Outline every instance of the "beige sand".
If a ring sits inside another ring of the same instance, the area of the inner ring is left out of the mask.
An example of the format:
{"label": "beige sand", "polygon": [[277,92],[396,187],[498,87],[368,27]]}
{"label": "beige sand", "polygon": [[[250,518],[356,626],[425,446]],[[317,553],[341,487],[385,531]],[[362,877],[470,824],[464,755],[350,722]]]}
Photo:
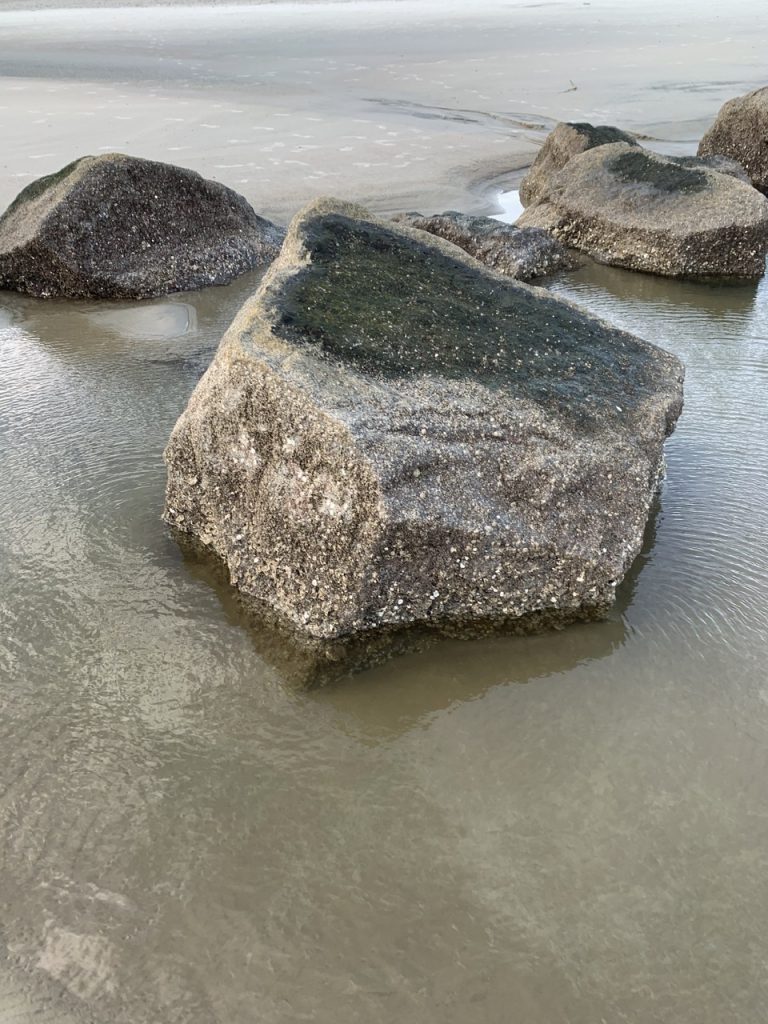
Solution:
{"label": "beige sand", "polygon": [[724,99],[762,83],[761,61],[768,11],[755,1],[730,4],[726,17],[720,5],[653,1],[637,5],[616,0],[525,3],[496,0],[386,0],[351,2],[266,3],[236,6],[156,6],[109,8],[93,2],[84,10],[58,10],[48,3],[25,5],[0,0],[1,75],[0,80],[0,205],[5,206],[23,185],[83,154],[115,150],[184,164],[244,192],[259,212],[284,221],[307,199],[324,192],[363,201],[378,211],[460,209],[493,211],[495,187],[515,182],[514,171],[528,163],[549,126],[560,118],[614,123],[653,136],[660,148],[689,151]]}

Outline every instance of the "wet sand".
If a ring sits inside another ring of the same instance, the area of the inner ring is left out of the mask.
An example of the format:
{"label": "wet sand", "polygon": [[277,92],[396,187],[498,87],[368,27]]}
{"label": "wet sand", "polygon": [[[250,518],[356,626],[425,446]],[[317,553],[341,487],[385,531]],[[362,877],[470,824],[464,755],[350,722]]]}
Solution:
{"label": "wet sand", "polygon": [[499,0],[376,0],[238,5],[109,7],[96,3],[84,10],[16,9],[6,0],[0,4],[3,73],[0,79],[0,205],[5,206],[23,185],[83,154],[111,150],[180,163],[222,181],[245,194],[260,213],[285,222],[305,200],[323,192],[360,200],[378,211],[463,209],[491,212],[495,188],[515,184],[515,171],[529,163],[548,128],[558,119],[616,123],[651,137],[651,145],[675,152],[689,152],[724,99],[762,83],[762,43],[768,29],[768,8],[755,2],[734,3],[724,12],[718,5],[683,2],[503,2]]}

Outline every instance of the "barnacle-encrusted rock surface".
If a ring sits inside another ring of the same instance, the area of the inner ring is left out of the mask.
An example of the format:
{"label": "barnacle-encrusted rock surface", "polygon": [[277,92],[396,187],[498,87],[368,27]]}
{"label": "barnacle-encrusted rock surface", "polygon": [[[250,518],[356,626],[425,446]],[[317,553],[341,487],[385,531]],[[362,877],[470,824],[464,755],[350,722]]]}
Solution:
{"label": "barnacle-encrusted rock surface", "polygon": [[683,167],[695,169],[707,169],[731,176],[747,184],[751,184],[751,179],[743,166],[735,160],[724,156],[713,155],[711,156],[674,156],[666,158]]}
{"label": "barnacle-encrusted rock surface", "polygon": [[548,191],[551,180],[575,156],[589,149],[618,142],[623,142],[632,146],[639,145],[633,136],[613,126],[595,126],[588,123],[559,122],[548,136],[520,186],[520,201],[525,207],[541,199]]}
{"label": "barnacle-encrusted rock surface", "polygon": [[508,276],[522,280],[529,280],[574,267],[576,261],[563,245],[546,232],[537,228],[523,229],[488,217],[474,216],[450,211],[439,215],[425,216],[418,213],[401,214],[393,220],[441,237],[457,245],[479,261]]}
{"label": "barnacle-encrusted rock surface", "polygon": [[326,638],[423,623],[465,633],[492,625],[529,628],[603,615],[639,547],[662,465],[662,446],[682,407],[682,366],[676,358],[546,293],[488,270],[449,242],[375,218],[359,207],[324,199],[296,216],[280,256],[229,329],[172,433],[166,452],[168,472],[165,519],[196,536],[221,556],[236,587],[267,603],[306,635]]}
{"label": "barnacle-encrusted rock surface", "polygon": [[544,228],[564,243],[585,252],[600,262],[668,276],[707,277],[755,277],[763,274],[768,243],[768,201],[755,189],[731,176],[702,167],[690,168],[641,148],[618,143],[593,148],[571,159],[563,170],[550,182],[543,199],[526,209],[517,224]]}
{"label": "barnacle-encrusted rock surface", "polygon": [[114,154],[80,158],[57,173],[34,181],[19,194],[0,220],[0,287],[40,297],[99,298],[142,298],[227,283],[243,273],[277,256],[285,232],[257,215],[245,199],[237,193],[190,170],[163,163]]}
{"label": "barnacle-encrusted rock surface", "polygon": [[736,161],[745,168],[754,186],[763,192],[768,193],[768,86],[727,101],[720,110],[713,125],[702,138],[697,151],[700,157],[723,156]]}

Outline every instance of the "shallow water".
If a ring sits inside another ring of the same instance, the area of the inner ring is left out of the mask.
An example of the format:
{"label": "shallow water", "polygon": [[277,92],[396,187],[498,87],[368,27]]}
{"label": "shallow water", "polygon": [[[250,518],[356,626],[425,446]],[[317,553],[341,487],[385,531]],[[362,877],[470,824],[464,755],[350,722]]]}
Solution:
{"label": "shallow water", "polygon": [[768,619],[767,286],[719,287],[676,283],[590,264],[553,284],[555,290],[683,356],[688,368],[686,410],[668,447],[668,477],[642,553],[610,621],[538,637],[443,643],[405,656],[333,687],[305,694],[291,686],[291,658],[248,625],[226,585],[174,541],[160,520],[164,479],[161,448],[230,318],[257,278],[205,293],[130,306],[45,303],[0,293],[0,678],[0,940],[7,951],[0,972],[0,1019],[115,1022],[336,1022],[595,1024],[599,1021],[758,1024],[766,1005],[765,922],[768,917],[768,688],[764,664]]}

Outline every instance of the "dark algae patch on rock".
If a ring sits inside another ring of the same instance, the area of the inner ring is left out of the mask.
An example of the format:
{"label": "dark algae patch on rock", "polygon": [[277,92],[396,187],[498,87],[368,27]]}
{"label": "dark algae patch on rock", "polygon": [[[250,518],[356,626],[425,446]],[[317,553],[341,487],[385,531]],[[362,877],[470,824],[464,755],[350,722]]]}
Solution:
{"label": "dark algae patch on rock", "polygon": [[404,226],[381,222],[359,207],[322,200],[296,216],[280,256],[233,324],[175,428],[166,451],[168,474],[165,517],[175,528],[195,535],[225,561],[233,585],[270,607],[304,637],[335,638],[422,625],[464,635],[493,628],[537,628],[605,614],[619,582],[636,556],[662,467],[662,446],[682,407],[682,367],[674,357],[606,324],[563,301],[486,269],[450,243]]}
{"label": "dark algae patch on rock", "polygon": [[713,170],[701,163],[693,167],[637,147],[616,143],[591,149],[573,157],[557,175],[550,179],[539,200],[525,210],[518,222],[519,226],[545,228],[565,244],[584,252],[601,262],[662,275],[697,278],[720,277],[748,278],[763,275],[768,244],[768,201],[758,192],[732,174]]}
{"label": "dark algae patch on rock", "polygon": [[24,189],[0,219],[0,286],[40,297],[97,298],[144,298],[225,283],[276,256],[285,232],[257,215],[241,195],[192,171],[162,163],[115,154],[77,159],[60,171],[37,180]]}
{"label": "dark algae patch on rock", "polygon": [[[378,379],[399,380],[434,374],[446,380],[478,382],[490,390],[506,390],[513,379],[517,393],[586,428],[601,420],[615,421],[619,414],[609,398],[616,395],[635,355],[626,349],[606,349],[603,325],[571,306],[541,303],[536,292],[483,287],[477,269],[454,253],[427,250],[398,234],[382,232],[380,225],[336,213],[312,221],[306,228],[306,243],[312,251],[312,263],[285,282],[273,312],[276,331],[295,342],[317,345],[322,355]],[[633,390],[623,396],[622,416],[639,396]],[[644,373],[646,360],[644,352],[634,371]]]}
{"label": "dark algae patch on rock", "polygon": [[559,122],[547,137],[532,166],[520,185],[520,199],[523,205],[527,206],[539,200],[549,189],[552,180],[567,164],[575,156],[590,149],[609,144],[622,142],[630,146],[639,146],[634,137],[618,128],[611,126],[594,126],[588,123],[577,123]]}
{"label": "dark algae patch on rock", "polygon": [[650,159],[645,151],[637,149],[621,152],[609,161],[608,168],[622,183],[648,185],[660,192],[675,193],[679,192],[690,193],[700,192],[706,188],[707,178],[702,171],[684,166],[675,161]]}

